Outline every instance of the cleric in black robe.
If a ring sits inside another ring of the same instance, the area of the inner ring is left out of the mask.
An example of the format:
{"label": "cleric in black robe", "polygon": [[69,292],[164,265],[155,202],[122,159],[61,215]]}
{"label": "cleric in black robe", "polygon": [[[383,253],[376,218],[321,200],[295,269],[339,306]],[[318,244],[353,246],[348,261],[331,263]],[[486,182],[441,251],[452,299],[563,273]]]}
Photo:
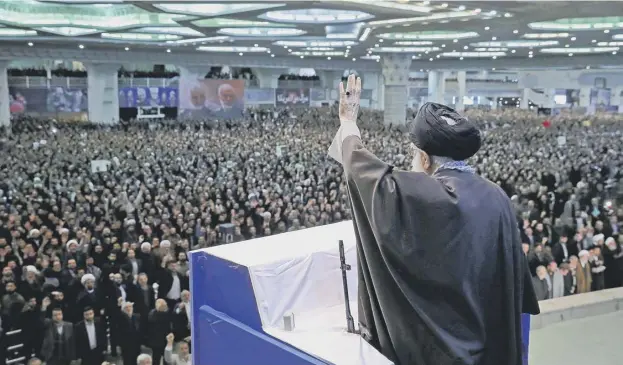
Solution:
{"label": "cleric in black robe", "polygon": [[357,244],[359,280],[359,328],[363,337],[397,365],[518,365],[522,363],[521,313],[539,314],[539,310],[521,243],[514,212],[511,203],[501,188],[476,174],[464,161],[474,155],[482,145],[481,135],[475,126],[450,108],[439,104],[427,103],[418,112],[410,131],[414,152],[413,171],[400,171],[380,160],[365,148],[355,122],[358,111],[361,82],[351,75],[345,93],[341,85],[340,110],[341,127],[329,151],[329,155],[343,164],[352,206]]}

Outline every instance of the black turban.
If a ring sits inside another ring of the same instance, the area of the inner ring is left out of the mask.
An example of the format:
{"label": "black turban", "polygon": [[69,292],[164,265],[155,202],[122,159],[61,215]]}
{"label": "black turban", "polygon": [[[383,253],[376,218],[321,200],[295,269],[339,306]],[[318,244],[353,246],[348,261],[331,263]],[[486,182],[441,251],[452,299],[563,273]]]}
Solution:
{"label": "black turban", "polygon": [[474,123],[469,121],[458,113],[453,109],[441,104],[433,103],[424,103],[415,116],[415,120],[411,124],[409,132],[411,140],[417,147],[428,154],[433,156],[448,157],[457,161],[466,160],[475,154],[481,146],[482,141],[480,132]]}

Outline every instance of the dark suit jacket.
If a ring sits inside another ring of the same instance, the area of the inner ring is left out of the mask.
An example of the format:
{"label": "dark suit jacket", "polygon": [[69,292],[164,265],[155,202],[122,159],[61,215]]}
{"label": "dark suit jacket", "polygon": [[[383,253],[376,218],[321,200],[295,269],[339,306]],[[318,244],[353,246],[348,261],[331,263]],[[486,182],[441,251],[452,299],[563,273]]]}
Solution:
{"label": "dark suit jacket", "polygon": [[149,299],[147,305],[144,300],[142,289],[138,285],[128,286],[126,292],[128,297],[127,300],[134,303],[134,311],[139,314],[146,319],[148,314],[151,310],[155,308],[155,293],[153,287],[150,285],[148,285]]}
{"label": "dark suit jacket", "polygon": [[76,310],[82,312],[85,307],[92,307],[94,311],[96,316],[100,316],[100,312],[104,307],[104,296],[101,290],[96,288],[93,294],[91,295],[84,289],[78,294],[77,299],[77,303]]}
{"label": "dark suit jacket", "polygon": [[[57,331],[55,324],[50,320],[46,320],[46,326],[45,326],[43,343],[41,352],[43,357],[46,362],[52,358],[54,351],[54,331]],[[72,324],[68,322],[63,322],[63,332],[65,351],[69,360],[76,360],[76,350],[74,328]]]}
{"label": "dark suit jacket", "polygon": [[[173,277],[171,273],[167,270],[160,270],[158,277],[158,281],[159,286],[158,291],[158,298],[164,299],[168,293],[171,289],[173,282]],[[180,283],[181,290],[189,290],[189,277],[178,274],[178,276]]]}
{"label": "dark suit jacket", "polygon": [[[78,358],[82,359],[87,357],[91,351],[86,326],[84,321],[81,321],[75,325],[74,331],[76,338],[76,353]],[[94,321],[96,336],[97,348],[92,351],[97,350],[97,354],[101,354],[107,350],[108,343],[107,342],[106,331],[104,326],[97,317]]]}

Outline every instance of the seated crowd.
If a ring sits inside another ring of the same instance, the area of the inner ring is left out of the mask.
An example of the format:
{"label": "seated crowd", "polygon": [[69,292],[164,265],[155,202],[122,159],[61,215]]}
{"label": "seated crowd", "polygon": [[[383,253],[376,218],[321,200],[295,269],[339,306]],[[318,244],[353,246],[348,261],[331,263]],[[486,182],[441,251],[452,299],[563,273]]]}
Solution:
{"label": "seated crowd", "polygon": [[[38,120],[26,117],[16,119],[9,136],[0,140],[0,260],[2,271],[1,315],[4,334],[15,328],[32,335],[23,337],[23,355],[57,365],[81,358],[83,364],[100,364],[105,360],[158,365],[163,357],[169,364],[189,364],[190,311],[187,254],[189,250],[291,231],[350,219],[351,213],[341,167],[325,155],[339,123],[335,107],[325,108],[250,110],[242,120],[222,122],[212,120],[131,122],[112,127]],[[623,285],[623,161],[621,120],[615,116],[560,116],[549,121],[529,111],[513,110],[486,111],[474,110],[465,113],[479,123],[485,136],[484,146],[470,163],[482,175],[499,185],[515,203],[524,248],[540,300]],[[383,159],[402,169],[410,169],[410,149],[404,126],[383,126],[382,111],[362,110],[359,121],[366,146]],[[92,160],[109,160],[105,169],[91,169]]]}

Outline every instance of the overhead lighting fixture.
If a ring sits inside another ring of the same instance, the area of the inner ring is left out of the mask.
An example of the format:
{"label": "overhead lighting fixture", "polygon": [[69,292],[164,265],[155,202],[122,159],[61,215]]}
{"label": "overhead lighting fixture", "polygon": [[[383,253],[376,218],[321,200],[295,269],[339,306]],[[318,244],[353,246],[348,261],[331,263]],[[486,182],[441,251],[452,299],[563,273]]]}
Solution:
{"label": "overhead lighting fixture", "polygon": [[281,10],[270,11],[258,17],[259,18],[276,22],[295,23],[318,23],[331,24],[355,22],[369,20],[375,16],[364,12],[351,10],[343,10],[325,9],[311,8],[313,9]]}
{"label": "overhead lighting fixture", "polygon": [[575,37],[571,37],[570,40],[572,41],[576,41],[577,38]]}
{"label": "overhead lighting fixture", "polygon": [[514,40],[510,41],[484,42],[478,42],[470,44],[474,47],[493,47],[516,48],[527,48],[538,47],[555,46],[560,43],[557,41],[543,41],[521,40]]}
{"label": "overhead lighting fixture", "polygon": [[441,50],[439,47],[380,47],[372,49],[373,52],[380,53],[403,53],[424,52],[432,52]]}
{"label": "overhead lighting fixture", "polygon": [[224,46],[200,46],[196,48],[198,51],[213,52],[222,52],[241,53],[250,52],[254,53],[265,52],[269,49],[268,48],[262,47],[252,47],[230,46],[232,47]]}
{"label": "overhead lighting fixture", "polygon": [[167,53],[171,53],[171,50],[169,49],[166,50]]}
{"label": "overhead lighting fixture", "polygon": [[[393,43],[396,46],[422,46],[431,45],[434,43],[430,41],[398,41]],[[444,46],[443,44],[442,47]]]}
{"label": "overhead lighting fixture", "polygon": [[129,47],[125,47],[125,51],[129,51],[131,49]]}
{"label": "overhead lighting fixture", "polygon": [[518,34],[519,32],[519,31],[515,29],[514,31],[513,29],[513,34]]}
{"label": "overhead lighting fixture", "polygon": [[195,38],[189,39],[183,39],[167,41],[166,43],[171,44],[183,45],[184,44],[206,43],[215,42],[220,42],[225,41],[230,39],[230,37],[224,36],[216,36],[212,37]]}
{"label": "overhead lighting fixture", "polygon": [[366,28],[362,34],[359,39],[360,42],[362,42],[366,41],[369,36],[371,32],[371,28]]}
{"label": "overhead lighting fixture", "polygon": [[0,37],[14,37],[29,36],[33,36],[37,35],[37,32],[33,30],[27,30],[8,28],[0,28]]}
{"label": "overhead lighting fixture", "polygon": [[234,14],[246,11],[269,9],[277,7],[281,7],[287,5],[282,3],[260,4],[217,4],[211,3],[207,4],[187,3],[180,4],[170,3],[166,3],[164,4],[154,4],[153,6],[168,13],[172,13],[196,15],[207,16],[218,16],[230,14]]}
{"label": "overhead lighting fixture", "polygon": [[342,0],[341,2],[356,4],[359,4],[372,7],[384,8],[396,10],[401,10],[414,12],[427,13],[431,12],[432,8],[428,6],[431,3],[423,2],[423,6],[411,4],[407,4],[395,2],[385,1],[370,2],[369,0]]}
{"label": "overhead lighting fixture", "polygon": [[27,46],[28,45],[30,47],[32,47],[34,44],[32,42],[28,42]]}
{"label": "overhead lighting fixture", "polygon": [[368,55],[360,57],[360,59],[365,60],[372,60],[377,61],[375,60],[380,60],[380,56],[378,55]]}
{"label": "overhead lighting fixture", "polygon": [[336,48],[330,47],[306,47],[305,50],[310,51],[332,51]]}
{"label": "overhead lighting fixture", "polygon": [[274,45],[281,46],[285,48],[290,47],[344,47],[357,45],[359,43],[352,41],[323,41],[319,40],[315,41],[310,40],[302,41],[298,40],[294,41],[283,40],[277,41],[273,43]]}
{"label": "overhead lighting fixture", "polygon": [[[403,24],[412,24],[417,23],[426,25],[431,22],[443,21],[458,20],[468,20],[475,17],[475,13],[468,11],[456,12],[443,12],[431,14],[431,15],[415,17],[403,18],[397,18],[385,20],[367,22],[369,26],[387,26]],[[369,3],[365,4],[369,6]]]}
{"label": "overhead lighting fixture", "polygon": [[101,32],[97,29],[92,28],[70,27],[38,27],[37,30],[49,33],[65,36],[80,36],[93,34]]}
{"label": "overhead lighting fixture", "polygon": [[584,54],[605,53],[609,53],[614,51],[618,51],[620,49],[617,47],[579,47],[577,48],[544,48],[539,51],[543,53],[554,54],[573,53]]}
{"label": "overhead lighting fixture", "polygon": [[504,16],[505,17],[507,18],[512,17],[512,14],[510,13],[505,13]]}
{"label": "overhead lighting fixture", "polygon": [[504,52],[446,52],[441,54],[442,57],[451,58],[458,58],[462,57],[467,58],[473,58],[496,57],[502,57],[507,54]]}
{"label": "overhead lighting fixture", "polygon": [[479,52],[501,52],[508,51],[508,48],[475,48],[474,51]]}
{"label": "overhead lighting fixture", "polygon": [[623,17],[617,16],[611,17],[607,16],[605,17],[570,18],[559,19],[554,21],[549,21],[529,23],[528,26],[533,29],[552,30],[600,30],[605,29],[604,32],[608,33],[610,29],[623,29]]}
{"label": "overhead lighting fixture", "polygon": [[612,38],[612,39],[617,40],[623,40],[623,34],[615,34],[617,35],[613,35]]}
{"label": "overhead lighting fixture", "polygon": [[484,28],[486,31],[490,30],[490,28],[491,27],[487,26]]}
{"label": "overhead lighting fixture", "polygon": [[598,41],[597,46],[602,47],[612,46],[613,47],[623,46],[623,41],[615,41],[613,42],[599,42]]}
{"label": "overhead lighting fixture", "polygon": [[179,39],[182,37],[177,35],[161,34],[156,34],[134,33],[102,33],[101,36],[102,38],[113,39],[125,40],[140,41],[159,41],[174,40]]}
{"label": "overhead lighting fixture", "polygon": [[185,27],[142,27],[144,28],[132,29],[133,32],[145,33],[158,34],[169,34],[185,36],[190,36],[194,37],[199,36],[203,36],[203,33],[191,28]]}
{"label": "overhead lighting fixture", "polygon": [[328,51],[324,52],[320,51],[315,51],[311,52],[307,51],[294,51],[290,54],[297,56],[339,56],[343,54],[343,52],[337,51]]}
{"label": "overhead lighting fixture", "polygon": [[223,28],[218,31],[218,33],[231,36],[245,37],[268,37],[291,36],[296,36],[305,34],[306,32],[302,30],[294,28]]}
{"label": "overhead lighting fixture", "polygon": [[522,36],[523,38],[532,39],[550,39],[561,38],[565,38],[569,37],[569,33],[527,33]]}
{"label": "overhead lighting fixture", "polygon": [[606,34],[610,32],[611,31],[607,29],[603,31],[605,32],[603,33],[607,33]]}
{"label": "overhead lighting fixture", "polygon": [[203,19],[192,21],[192,25],[193,24],[199,27],[213,28],[234,27],[282,27],[287,26],[279,23],[260,21],[254,21],[238,19],[228,18],[209,18],[207,19]]}
{"label": "overhead lighting fixture", "polygon": [[81,44],[77,47],[80,49],[84,49],[84,45]]}

